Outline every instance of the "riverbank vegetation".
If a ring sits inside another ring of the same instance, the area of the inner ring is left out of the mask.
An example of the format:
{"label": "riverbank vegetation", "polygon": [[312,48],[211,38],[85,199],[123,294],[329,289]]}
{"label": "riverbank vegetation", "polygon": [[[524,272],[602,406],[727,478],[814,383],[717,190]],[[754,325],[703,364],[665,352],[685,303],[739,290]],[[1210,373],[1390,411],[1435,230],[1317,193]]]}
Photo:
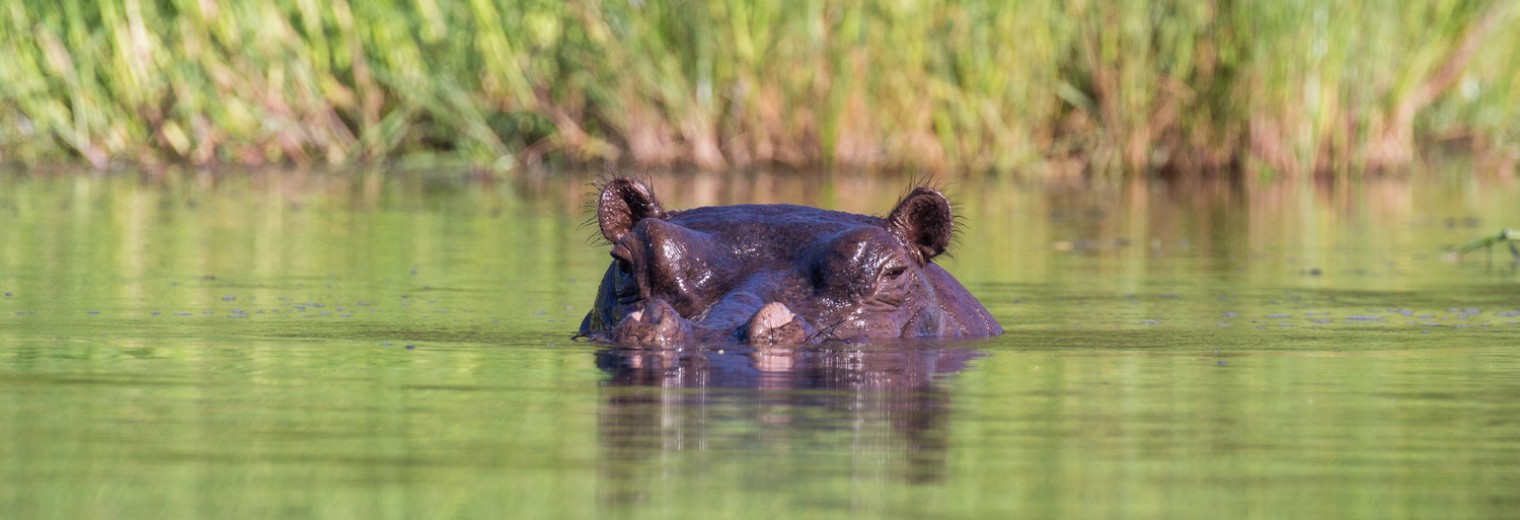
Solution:
{"label": "riverbank vegetation", "polygon": [[1489,169],[1512,174],[1520,151],[1520,55],[1519,8],[1507,0],[1257,2],[988,0],[871,2],[726,0],[686,1],[408,1],[17,0],[0,9],[0,161],[15,165],[81,160],[101,169],[119,165],[336,165],[445,158],[499,169],[607,162],[650,168],[823,167],[900,168],[1024,175],[1072,173],[1170,175],[1351,173],[1404,168],[1437,149],[1473,150]]}

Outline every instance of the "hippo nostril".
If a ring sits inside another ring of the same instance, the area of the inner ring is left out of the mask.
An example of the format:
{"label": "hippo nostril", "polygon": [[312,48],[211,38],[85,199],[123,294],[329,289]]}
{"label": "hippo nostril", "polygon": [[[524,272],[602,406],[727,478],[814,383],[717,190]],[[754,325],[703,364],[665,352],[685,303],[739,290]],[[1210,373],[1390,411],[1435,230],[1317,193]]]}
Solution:
{"label": "hippo nostril", "polygon": [[783,304],[779,302],[772,302],[767,304],[756,313],[753,322],[759,327],[768,330],[780,327],[794,320],[795,314]]}
{"label": "hippo nostril", "polygon": [[794,313],[785,305],[779,302],[772,302],[765,305],[755,313],[741,331],[743,338],[753,345],[762,346],[770,345],[783,346],[795,346],[804,344],[816,332],[806,321]]}
{"label": "hippo nostril", "polygon": [[629,312],[609,334],[609,339],[614,342],[632,345],[669,347],[678,345],[691,339],[694,332],[691,325],[663,300],[652,300]]}

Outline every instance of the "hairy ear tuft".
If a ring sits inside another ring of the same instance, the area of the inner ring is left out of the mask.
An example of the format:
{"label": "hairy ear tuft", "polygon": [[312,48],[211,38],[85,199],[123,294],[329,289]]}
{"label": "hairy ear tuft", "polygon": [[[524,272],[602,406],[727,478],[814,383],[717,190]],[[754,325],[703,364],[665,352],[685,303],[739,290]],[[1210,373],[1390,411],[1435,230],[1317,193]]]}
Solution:
{"label": "hairy ear tuft", "polygon": [[901,200],[887,217],[887,225],[909,248],[920,265],[924,265],[947,250],[953,238],[955,217],[949,200],[936,189],[925,187],[918,187]]}
{"label": "hairy ear tuft", "polygon": [[603,236],[610,242],[615,243],[627,233],[640,221],[647,218],[661,218],[666,214],[651,189],[642,182],[627,178],[615,178],[604,185],[598,199],[597,214],[597,221]]}

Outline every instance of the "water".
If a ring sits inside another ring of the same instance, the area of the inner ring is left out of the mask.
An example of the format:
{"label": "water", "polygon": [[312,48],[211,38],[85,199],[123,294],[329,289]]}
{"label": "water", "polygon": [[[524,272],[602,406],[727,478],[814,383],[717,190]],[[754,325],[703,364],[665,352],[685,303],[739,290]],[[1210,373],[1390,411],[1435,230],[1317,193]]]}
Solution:
{"label": "water", "polygon": [[[805,350],[631,351],[570,341],[608,259],[584,225],[585,178],[489,182],[463,174],[0,177],[0,469],[0,509],[17,518],[395,517],[647,518],[796,517],[1513,517],[1520,502],[1520,277],[1504,251],[1448,259],[1444,248],[1520,224],[1520,187],[1487,181],[1382,181],[1345,185],[1100,185],[1081,188],[967,180],[948,185],[966,224],[953,256],[943,261],[1009,329],[998,339]],[[900,180],[842,175],[829,177],[747,176],[730,179],[655,178],[666,207],[745,202],[790,202],[881,214],[904,192]]]}

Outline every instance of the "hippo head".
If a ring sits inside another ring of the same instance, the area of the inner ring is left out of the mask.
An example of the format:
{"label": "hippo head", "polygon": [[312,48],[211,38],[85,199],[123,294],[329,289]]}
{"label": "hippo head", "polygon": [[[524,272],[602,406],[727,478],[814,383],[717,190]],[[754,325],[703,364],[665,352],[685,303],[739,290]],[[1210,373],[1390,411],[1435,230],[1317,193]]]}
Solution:
{"label": "hippo head", "polygon": [[611,247],[612,261],[602,280],[595,303],[580,327],[583,335],[620,344],[667,347],[716,342],[742,342],[760,345],[801,345],[822,342],[911,337],[996,335],[1003,331],[986,309],[944,270],[932,262],[951,242],[955,220],[949,200],[936,190],[923,187],[913,190],[884,218],[789,205],[737,205],[667,211],[649,187],[637,181],[619,178],[606,183],[597,200],[597,224]]}

